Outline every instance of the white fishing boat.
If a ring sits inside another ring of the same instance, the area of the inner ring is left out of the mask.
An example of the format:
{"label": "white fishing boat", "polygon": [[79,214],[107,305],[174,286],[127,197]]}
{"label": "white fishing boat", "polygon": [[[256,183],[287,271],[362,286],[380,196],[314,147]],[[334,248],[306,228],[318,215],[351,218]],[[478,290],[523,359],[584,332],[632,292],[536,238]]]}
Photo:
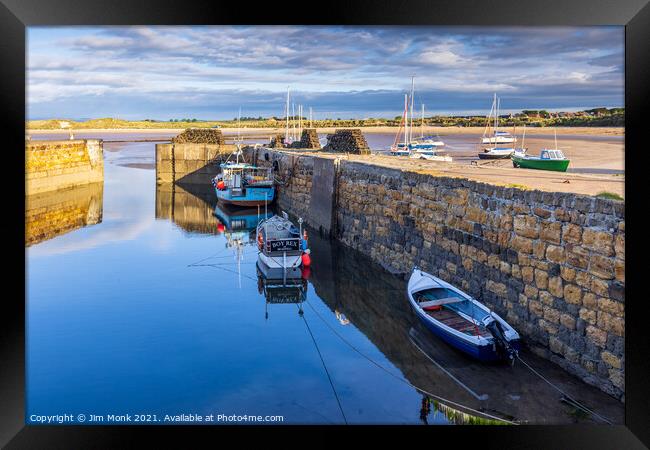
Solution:
{"label": "white fishing boat", "polygon": [[259,261],[270,269],[292,270],[298,268],[302,265],[308,266],[310,262],[310,251],[307,247],[306,232],[303,236],[302,229],[302,220],[299,220],[300,226],[300,230],[290,221],[287,214],[283,211],[282,216],[275,215],[260,222],[257,227],[258,257]]}
{"label": "white fishing boat", "polygon": [[486,126],[481,142],[484,144],[508,144],[516,142],[516,138],[508,132],[506,131],[499,130],[499,113],[500,101],[495,92],[492,106],[489,114],[488,114]]}

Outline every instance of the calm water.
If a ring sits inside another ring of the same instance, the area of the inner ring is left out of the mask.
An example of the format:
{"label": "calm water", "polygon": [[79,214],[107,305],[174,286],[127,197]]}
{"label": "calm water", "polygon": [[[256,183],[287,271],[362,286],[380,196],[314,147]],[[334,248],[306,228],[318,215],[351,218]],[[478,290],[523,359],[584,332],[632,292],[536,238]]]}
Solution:
{"label": "calm water", "polygon": [[[280,415],[286,423],[469,423],[475,418],[457,413],[458,403],[501,417],[540,423],[568,423],[579,420],[551,389],[520,367],[481,366],[423,333],[410,311],[404,293],[405,283],[358,254],[311,233],[312,269],[296,287],[272,291],[257,274],[255,247],[245,245],[238,251],[230,245],[237,238],[247,239],[248,232],[232,232],[232,224],[245,217],[231,210],[215,218],[215,199],[210,189],[156,186],[153,167],[154,147],[151,143],[105,144],[105,181],[99,202],[84,191],[52,194],[40,200],[49,205],[48,219],[34,225],[43,237],[27,249],[27,423],[36,423],[38,416],[65,414],[84,414],[88,425],[90,415],[155,414],[160,421],[166,414]],[[549,363],[529,357],[541,371],[596,408],[622,418],[622,408],[605,396],[569,377]],[[422,412],[423,395],[413,385],[451,401],[431,404],[429,413]],[[303,303],[290,303],[292,298],[305,298]],[[75,223],[71,230],[61,223]]]}

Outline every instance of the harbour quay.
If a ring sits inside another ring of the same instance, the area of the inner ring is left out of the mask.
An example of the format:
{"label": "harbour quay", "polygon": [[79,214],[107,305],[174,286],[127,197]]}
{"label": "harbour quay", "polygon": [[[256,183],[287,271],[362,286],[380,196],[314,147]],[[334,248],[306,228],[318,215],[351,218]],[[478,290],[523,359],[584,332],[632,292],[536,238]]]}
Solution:
{"label": "harbour quay", "polygon": [[274,166],[279,183],[277,197],[280,206],[303,218],[316,229],[365,254],[391,272],[405,275],[416,265],[482,300],[519,330],[525,343],[537,354],[552,361],[584,381],[624,402],[625,207],[624,202],[569,192],[557,192],[501,186],[445,172],[432,162],[424,172],[420,163],[391,168],[387,162],[396,159],[331,152],[301,152],[249,146],[247,156],[259,166]]}

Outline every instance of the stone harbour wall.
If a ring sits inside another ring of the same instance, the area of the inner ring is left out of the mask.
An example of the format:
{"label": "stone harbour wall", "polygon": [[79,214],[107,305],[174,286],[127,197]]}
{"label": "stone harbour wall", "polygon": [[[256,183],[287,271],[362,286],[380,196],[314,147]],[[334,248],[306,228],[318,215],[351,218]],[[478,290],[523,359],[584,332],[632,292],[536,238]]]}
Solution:
{"label": "stone harbour wall", "polygon": [[25,153],[26,194],[29,195],[103,181],[103,144],[101,140],[89,140],[34,141],[26,142]]}
{"label": "stone harbour wall", "polygon": [[235,145],[221,144],[171,143],[173,144],[156,144],[156,179],[158,184],[163,183],[179,182],[189,184],[210,184],[210,180],[219,172],[218,163],[236,150]]}
{"label": "stone harbour wall", "polygon": [[[345,244],[362,252],[392,272],[408,273],[415,265],[461,288],[493,309],[515,327],[534,352],[553,361],[579,378],[624,401],[625,275],[625,219],[623,202],[580,195],[501,187],[469,180],[421,174],[343,160],[338,160],[334,202],[335,224],[332,235]],[[317,156],[294,155],[267,149],[257,149],[260,165],[277,163],[277,174],[286,184],[279,186],[278,201],[280,206],[309,221],[314,161]]]}

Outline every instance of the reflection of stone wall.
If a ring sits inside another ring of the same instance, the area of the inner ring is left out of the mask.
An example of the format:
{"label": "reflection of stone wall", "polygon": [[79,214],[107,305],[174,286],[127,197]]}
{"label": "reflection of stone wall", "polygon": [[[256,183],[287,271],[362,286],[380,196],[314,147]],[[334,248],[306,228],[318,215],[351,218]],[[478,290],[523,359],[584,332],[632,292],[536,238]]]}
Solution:
{"label": "reflection of stone wall", "polygon": [[29,195],[91,183],[103,181],[103,146],[101,140],[69,140],[67,141],[35,141],[27,142],[25,150],[26,170],[26,191]]}
{"label": "reflection of stone wall", "polygon": [[183,187],[170,183],[156,185],[156,219],[169,219],[185,231],[206,234],[218,234],[217,227],[219,221],[213,214],[216,203],[216,196],[211,186],[201,189],[194,185],[191,186],[192,190],[187,186]]}
{"label": "reflection of stone wall", "polygon": [[[334,194],[334,235],[345,244],[360,251],[392,272],[408,272],[415,265],[465,290],[505,317],[540,354],[587,382],[620,399],[624,399],[625,222],[623,202],[567,193],[544,192],[501,187],[474,181],[421,174],[342,160],[338,165]],[[297,155],[270,149],[256,149],[259,165],[278,164],[277,176],[282,180],[277,197],[280,206],[310,221],[316,155]]]}
{"label": "reflection of stone wall", "polygon": [[94,183],[63,190],[47,192],[26,196],[26,213],[25,220],[26,230],[25,243],[27,247],[83,227],[96,224],[102,222],[103,204],[103,183]]}

